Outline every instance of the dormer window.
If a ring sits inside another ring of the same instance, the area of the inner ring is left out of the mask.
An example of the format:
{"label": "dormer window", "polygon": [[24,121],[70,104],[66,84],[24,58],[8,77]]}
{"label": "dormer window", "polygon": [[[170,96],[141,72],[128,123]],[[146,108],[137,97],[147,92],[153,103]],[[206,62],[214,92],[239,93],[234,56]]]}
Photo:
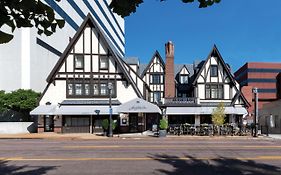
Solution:
{"label": "dormer window", "polygon": [[211,65],[210,70],[210,76],[213,77],[218,77],[218,66],[216,65]]}
{"label": "dormer window", "polygon": [[188,77],[189,79],[188,75],[180,75],[180,83],[183,84],[188,84]]}
{"label": "dormer window", "polygon": [[84,56],[82,55],[75,55],[74,58],[74,68],[77,69],[83,69],[84,67]]}

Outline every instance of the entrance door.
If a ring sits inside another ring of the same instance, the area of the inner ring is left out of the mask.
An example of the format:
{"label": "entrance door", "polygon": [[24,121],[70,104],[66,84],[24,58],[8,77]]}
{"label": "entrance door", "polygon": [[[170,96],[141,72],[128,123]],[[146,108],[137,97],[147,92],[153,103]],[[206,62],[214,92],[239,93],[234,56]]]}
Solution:
{"label": "entrance door", "polygon": [[129,117],[129,131],[132,132],[137,132],[138,130],[138,114],[130,114]]}
{"label": "entrance door", "polygon": [[46,115],[48,116],[44,116],[44,132],[54,132],[54,116]]}

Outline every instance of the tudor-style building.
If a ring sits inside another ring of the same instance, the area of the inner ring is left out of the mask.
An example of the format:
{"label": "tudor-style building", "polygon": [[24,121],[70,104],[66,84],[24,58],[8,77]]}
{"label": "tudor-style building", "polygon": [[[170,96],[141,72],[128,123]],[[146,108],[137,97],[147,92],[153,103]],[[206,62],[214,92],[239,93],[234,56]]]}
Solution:
{"label": "tudor-style building", "polygon": [[158,51],[154,53],[149,63],[144,65],[134,58],[123,59],[113,47],[107,37],[98,26],[92,17],[88,15],[56,64],[47,79],[48,84],[42,95],[39,106],[31,112],[31,115],[38,115],[38,132],[51,131],[66,133],[71,132],[101,132],[102,119],[108,119],[111,113],[114,119],[118,121],[118,132],[140,132],[151,129],[153,125],[158,123],[161,116],[167,117],[170,124],[188,123],[198,125],[204,123],[211,123],[211,114],[221,101],[225,107],[225,112],[228,118],[225,122],[234,123],[240,123],[243,116],[247,114],[248,102],[240,91],[239,85],[234,79],[229,67],[224,61],[215,45],[206,59],[207,60],[192,64],[174,64],[174,44],[170,41],[165,44],[165,63]]}
{"label": "tudor-style building", "polygon": [[158,103],[164,99],[164,94],[165,90],[164,87],[165,80],[164,82],[165,70],[165,64],[163,60],[158,51],[155,51],[155,52],[150,61],[147,65],[143,65],[144,70],[139,70],[142,72],[141,76],[143,80],[144,81],[145,81],[151,91],[149,94],[149,96],[148,101],[156,103]]}
{"label": "tudor-style building", "polygon": [[[240,87],[231,74],[229,65],[226,65],[215,44],[206,60],[192,64],[174,64],[174,47],[171,41],[165,45],[166,53],[166,64],[159,60],[159,62],[162,67],[161,75],[163,75],[164,83],[153,84],[150,88],[153,93],[158,86],[164,89],[163,96],[156,102],[162,110],[164,115],[168,117],[170,124],[187,123],[199,125],[201,123],[211,123],[211,115],[213,111],[218,105],[219,103],[223,103],[225,107],[225,112],[227,116],[226,122],[233,123],[241,122],[243,116],[247,114],[246,108],[250,105],[248,102],[240,91]],[[156,52],[147,66],[146,64],[146,69],[140,71],[141,75],[144,76],[159,75],[159,69],[156,68],[157,58],[162,61],[160,54]],[[149,98],[149,102],[155,102],[153,96]],[[147,84],[150,84],[150,79],[144,78]]]}
{"label": "tudor-style building", "polygon": [[[40,106],[32,111],[30,115],[39,115],[38,122],[38,131],[51,131],[67,133],[68,132],[90,132],[101,131],[101,123],[103,119],[108,119],[111,110],[114,118],[120,123],[119,132],[135,132],[147,130],[146,122],[150,128],[152,124],[146,121],[146,116],[152,115],[156,115],[161,112],[157,106],[142,100],[146,94],[149,94],[149,90],[146,84],[134,70],[122,60],[118,53],[114,49],[105,35],[91,16],[88,15],[56,64],[47,79],[48,84],[42,95],[40,102]],[[126,104],[128,102],[134,106],[127,105],[128,109],[124,108],[121,104]],[[112,110],[108,109],[110,104],[112,105]]]}

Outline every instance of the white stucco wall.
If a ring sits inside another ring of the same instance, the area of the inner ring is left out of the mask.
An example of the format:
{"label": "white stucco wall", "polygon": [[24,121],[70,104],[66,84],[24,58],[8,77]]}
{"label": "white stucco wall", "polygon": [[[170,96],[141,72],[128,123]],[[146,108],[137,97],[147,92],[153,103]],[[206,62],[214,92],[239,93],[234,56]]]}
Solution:
{"label": "white stucco wall", "polygon": [[36,132],[37,128],[37,124],[36,126],[34,122],[0,122],[0,134],[13,134],[28,133],[32,133]]}

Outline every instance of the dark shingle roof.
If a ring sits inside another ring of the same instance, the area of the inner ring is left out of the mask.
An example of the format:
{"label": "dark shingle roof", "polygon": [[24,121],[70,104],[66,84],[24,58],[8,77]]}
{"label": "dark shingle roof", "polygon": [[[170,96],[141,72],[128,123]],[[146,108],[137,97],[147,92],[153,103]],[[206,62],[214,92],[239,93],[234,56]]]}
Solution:
{"label": "dark shingle roof", "polygon": [[131,64],[137,64],[138,66],[139,62],[139,59],[136,57],[128,57],[124,59],[125,62],[130,65]]}
{"label": "dark shingle roof", "polygon": [[[107,100],[65,100],[59,105],[109,105],[109,101]],[[112,100],[112,105],[120,105],[121,103],[117,100]]]}

